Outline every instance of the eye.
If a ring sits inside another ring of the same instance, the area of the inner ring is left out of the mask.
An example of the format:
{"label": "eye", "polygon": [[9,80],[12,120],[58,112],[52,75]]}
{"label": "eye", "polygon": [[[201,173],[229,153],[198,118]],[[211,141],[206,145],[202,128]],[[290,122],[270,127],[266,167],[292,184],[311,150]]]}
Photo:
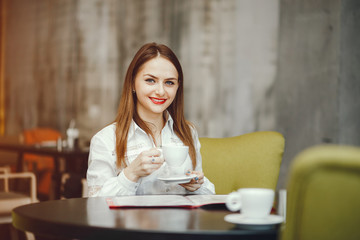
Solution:
{"label": "eye", "polygon": [[169,80],[164,83],[167,85],[175,85],[175,83],[176,82],[172,81]]}
{"label": "eye", "polygon": [[155,83],[155,80],[150,78],[149,79],[145,79],[146,82],[149,83]]}

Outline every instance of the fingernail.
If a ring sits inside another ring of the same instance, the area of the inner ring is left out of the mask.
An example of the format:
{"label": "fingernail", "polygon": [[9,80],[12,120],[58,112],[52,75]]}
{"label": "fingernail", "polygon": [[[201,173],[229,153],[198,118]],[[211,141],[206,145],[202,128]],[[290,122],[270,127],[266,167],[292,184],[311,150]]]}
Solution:
{"label": "fingernail", "polygon": [[189,169],[187,172],[187,173],[191,173]]}
{"label": "fingernail", "polygon": [[195,177],[195,181],[198,181],[199,178],[197,177]]}

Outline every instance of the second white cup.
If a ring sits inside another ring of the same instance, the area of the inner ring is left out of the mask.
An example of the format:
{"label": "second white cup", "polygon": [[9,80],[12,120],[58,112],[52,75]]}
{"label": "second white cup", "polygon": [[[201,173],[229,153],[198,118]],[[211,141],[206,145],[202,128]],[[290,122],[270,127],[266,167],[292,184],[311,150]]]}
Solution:
{"label": "second white cup", "polygon": [[274,190],[270,189],[260,188],[241,188],[236,192],[230,193],[226,200],[226,204],[227,208],[231,211],[239,211],[241,208],[241,213],[244,217],[253,218],[263,218],[267,217],[270,213],[273,205],[275,195]]}

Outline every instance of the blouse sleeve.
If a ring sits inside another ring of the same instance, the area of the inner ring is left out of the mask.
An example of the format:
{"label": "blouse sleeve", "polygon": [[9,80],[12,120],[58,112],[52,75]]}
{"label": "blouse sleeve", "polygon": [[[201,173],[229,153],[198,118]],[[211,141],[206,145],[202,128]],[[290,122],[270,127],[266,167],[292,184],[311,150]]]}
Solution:
{"label": "blouse sleeve", "polygon": [[[197,159],[195,171],[203,171],[202,168],[202,157],[200,151],[201,145],[199,139],[198,134],[195,128],[191,128],[193,129],[193,136],[196,154],[196,159]],[[192,193],[199,194],[215,194],[215,187],[213,183],[205,176],[204,177],[204,182],[199,189]]]}
{"label": "blouse sleeve", "polygon": [[117,171],[116,162],[116,155],[114,151],[115,147],[115,140],[100,131],[100,134],[96,134],[91,140],[87,174],[87,179],[89,195],[90,197],[101,196],[112,196],[131,195],[135,195],[139,184],[135,182],[128,180],[122,170],[119,174]]}

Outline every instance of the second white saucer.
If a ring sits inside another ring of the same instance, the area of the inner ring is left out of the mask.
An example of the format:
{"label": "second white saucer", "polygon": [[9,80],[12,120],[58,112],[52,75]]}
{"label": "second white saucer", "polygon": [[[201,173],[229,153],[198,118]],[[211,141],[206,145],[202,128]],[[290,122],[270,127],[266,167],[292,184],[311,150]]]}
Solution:
{"label": "second white saucer", "polygon": [[231,223],[242,225],[273,225],[282,223],[284,220],[285,219],[281,216],[277,215],[270,215],[264,218],[248,218],[241,214],[230,214],[225,216],[224,220]]}

